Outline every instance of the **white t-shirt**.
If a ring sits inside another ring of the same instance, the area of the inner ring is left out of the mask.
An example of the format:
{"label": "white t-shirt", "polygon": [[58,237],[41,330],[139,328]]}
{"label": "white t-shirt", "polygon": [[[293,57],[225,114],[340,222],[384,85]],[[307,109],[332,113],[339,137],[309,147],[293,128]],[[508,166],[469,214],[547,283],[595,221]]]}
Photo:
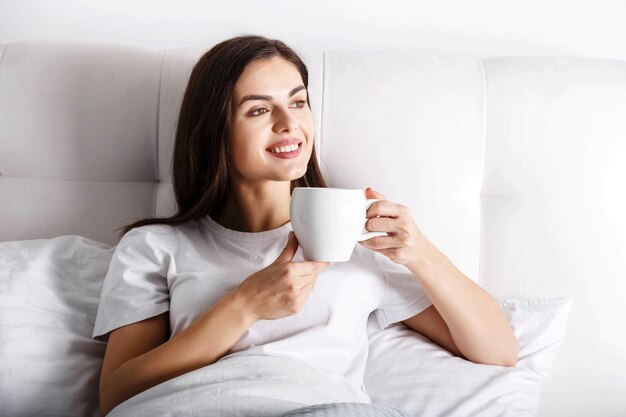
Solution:
{"label": "white t-shirt", "polygon": [[[286,244],[288,234],[292,229],[290,222],[276,229],[255,233],[236,231],[224,227],[208,216],[180,225],[150,225],[132,229],[119,242],[114,252],[103,286],[93,336],[106,340],[110,331],[169,311],[171,338],[183,330],[205,311],[252,274],[268,266],[279,256]],[[409,318],[430,306],[431,302],[408,269],[391,261],[385,256],[357,244],[349,262],[337,262],[322,270],[308,299],[299,314],[276,320],[259,320],[247,330],[223,359],[239,355],[266,355],[292,358],[324,371],[332,378],[350,386],[355,396],[344,401],[370,402],[363,388],[363,379],[368,351],[366,326],[369,315],[374,312],[382,328]],[[304,261],[302,251],[299,247],[292,261]]]}

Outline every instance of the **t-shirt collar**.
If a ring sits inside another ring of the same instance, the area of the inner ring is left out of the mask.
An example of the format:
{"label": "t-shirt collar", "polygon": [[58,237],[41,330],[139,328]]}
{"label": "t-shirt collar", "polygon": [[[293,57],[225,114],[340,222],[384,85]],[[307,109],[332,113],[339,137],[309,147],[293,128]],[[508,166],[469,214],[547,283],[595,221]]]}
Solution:
{"label": "t-shirt collar", "polygon": [[206,215],[201,219],[206,226],[213,231],[221,235],[231,239],[251,241],[255,241],[275,239],[287,235],[289,231],[293,230],[290,222],[287,223],[277,228],[260,232],[243,232],[227,228],[216,222],[210,215]]}

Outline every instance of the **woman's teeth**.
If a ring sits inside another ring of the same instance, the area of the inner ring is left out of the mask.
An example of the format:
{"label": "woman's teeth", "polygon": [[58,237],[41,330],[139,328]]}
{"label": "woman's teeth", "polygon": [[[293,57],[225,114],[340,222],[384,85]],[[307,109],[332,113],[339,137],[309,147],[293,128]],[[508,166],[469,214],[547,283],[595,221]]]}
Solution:
{"label": "woman's teeth", "polygon": [[299,145],[300,144],[292,144],[294,145],[280,147],[278,148],[270,149],[270,152],[276,153],[291,152],[297,149]]}

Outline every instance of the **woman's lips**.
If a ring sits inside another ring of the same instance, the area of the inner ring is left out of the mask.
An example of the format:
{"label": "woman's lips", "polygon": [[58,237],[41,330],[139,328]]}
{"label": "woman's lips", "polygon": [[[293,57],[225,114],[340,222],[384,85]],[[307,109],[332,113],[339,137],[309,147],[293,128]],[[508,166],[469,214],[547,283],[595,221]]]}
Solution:
{"label": "woman's lips", "polygon": [[295,151],[287,152],[275,153],[268,150],[266,151],[269,153],[273,156],[278,158],[285,159],[289,159],[296,158],[301,153],[302,147],[302,143],[300,143]]}
{"label": "woman's lips", "polygon": [[274,143],[267,148],[268,150],[281,147],[288,146],[301,143],[303,141],[300,139],[295,138],[291,138],[289,139],[285,139]]}

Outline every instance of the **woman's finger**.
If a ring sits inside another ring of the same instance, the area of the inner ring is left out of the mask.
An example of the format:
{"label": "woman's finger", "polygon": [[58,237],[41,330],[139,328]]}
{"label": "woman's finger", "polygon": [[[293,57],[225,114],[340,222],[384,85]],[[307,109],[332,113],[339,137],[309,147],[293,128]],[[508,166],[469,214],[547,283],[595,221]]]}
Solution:
{"label": "woman's finger", "polygon": [[370,249],[377,250],[385,249],[396,248],[400,247],[398,240],[395,236],[378,236],[380,237],[375,237],[359,242],[361,244],[366,247]]}
{"label": "woman's finger", "polygon": [[404,206],[396,204],[388,200],[381,200],[373,203],[367,211],[365,215],[369,218],[378,216],[385,217],[391,217],[395,218],[399,216],[402,211]]}
{"label": "woman's finger", "polygon": [[393,233],[398,227],[399,221],[397,218],[383,217],[374,217],[367,220],[365,225],[366,230],[371,231],[375,231]]}

